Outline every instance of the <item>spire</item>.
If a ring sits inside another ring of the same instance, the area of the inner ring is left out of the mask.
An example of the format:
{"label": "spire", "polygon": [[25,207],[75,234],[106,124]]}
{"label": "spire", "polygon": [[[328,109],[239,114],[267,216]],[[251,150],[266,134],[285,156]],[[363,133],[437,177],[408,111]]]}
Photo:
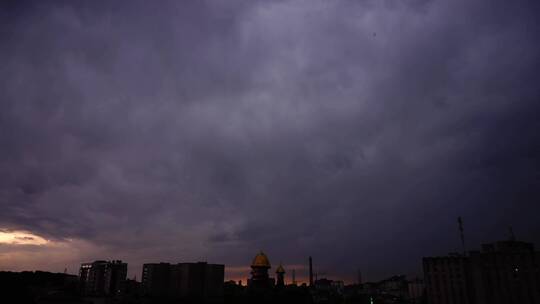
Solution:
{"label": "spire", "polygon": [[278,267],[277,266],[276,273],[280,274],[278,273],[285,273],[285,269],[283,267],[281,261]]}

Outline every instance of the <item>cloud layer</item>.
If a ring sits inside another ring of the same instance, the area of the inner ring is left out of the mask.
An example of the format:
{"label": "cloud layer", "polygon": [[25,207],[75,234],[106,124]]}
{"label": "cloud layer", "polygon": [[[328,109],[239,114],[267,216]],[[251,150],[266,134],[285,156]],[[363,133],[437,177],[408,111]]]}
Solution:
{"label": "cloud layer", "polygon": [[[519,238],[539,242],[540,228],[537,218],[540,189],[539,19],[536,1],[173,1],[152,5],[148,2],[6,3],[0,9],[0,78],[0,228],[20,229],[85,250],[57,259],[76,266],[80,259],[127,259],[132,273],[137,273],[141,262],[204,260],[242,268],[260,248],[268,252],[273,263],[302,264],[312,254],[318,269],[336,277],[353,278],[358,267],[371,279],[397,273],[419,273],[421,256],[446,253],[460,248],[455,219],[463,215],[469,247],[506,237],[506,227],[512,224]],[[0,259],[0,268],[22,268],[11,261]]]}

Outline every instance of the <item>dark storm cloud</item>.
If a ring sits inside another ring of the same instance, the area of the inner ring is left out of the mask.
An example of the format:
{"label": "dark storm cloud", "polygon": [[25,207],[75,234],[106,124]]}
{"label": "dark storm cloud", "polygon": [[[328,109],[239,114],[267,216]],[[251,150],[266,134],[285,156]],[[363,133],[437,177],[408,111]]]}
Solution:
{"label": "dark storm cloud", "polygon": [[505,226],[512,224],[524,239],[538,241],[539,226],[535,219],[540,191],[539,78],[538,5],[531,1],[257,1],[242,2],[204,1],[161,2],[154,6],[146,2],[70,2],[11,4],[2,6],[0,111],[0,225],[13,229],[25,229],[57,240],[80,239],[100,247],[100,254],[121,256],[134,264],[145,261],[206,259],[242,267],[260,248],[268,251],[271,257],[289,264],[303,263],[306,255],[315,255],[318,267],[339,276],[351,276],[357,266],[373,277],[400,272],[417,272],[421,255],[442,254],[458,248],[454,222],[457,215],[464,215],[470,247],[505,236]]}

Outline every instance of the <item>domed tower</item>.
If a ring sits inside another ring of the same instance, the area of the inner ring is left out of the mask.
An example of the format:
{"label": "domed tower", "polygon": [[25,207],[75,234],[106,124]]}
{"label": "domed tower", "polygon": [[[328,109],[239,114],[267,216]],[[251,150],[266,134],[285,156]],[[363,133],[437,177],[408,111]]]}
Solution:
{"label": "domed tower", "polygon": [[270,261],[266,255],[261,251],[255,257],[252,262],[251,267],[252,268],[251,275],[250,286],[257,288],[266,288],[271,286],[271,280],[270,282],[268,271],[271,267]]}
{"label": "domed tower", "polygon": [[281,263],[280,264],[276,271],[277,279],[276,286],[281,287],[282,287],[285,285],[284,280],[284,276],[286,272],[285,271]]}

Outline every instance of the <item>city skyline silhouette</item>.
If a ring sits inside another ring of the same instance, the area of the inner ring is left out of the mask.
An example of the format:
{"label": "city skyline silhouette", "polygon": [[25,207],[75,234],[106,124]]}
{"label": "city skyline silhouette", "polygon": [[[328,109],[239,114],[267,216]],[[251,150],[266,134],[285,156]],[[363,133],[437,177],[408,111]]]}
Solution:
{"label": "city skyline silhouette", "polygon": [[245,282],[252,277],[251,259],[262,250],[272,262],[271,278],[280,262],[285,270],[285,282],[292,281],[292,268],[299,283],[309,283],[308,257],[313,257],[313,271],[326,279],[353,284],[361,274],[364,282],[379,282],[405,274],[409,279],[424,277],[423,257],[445,257],[452,253],[482,251],[483,245],[514,239],[540,246],[540,85],[540,2],[524,0],[305,1],[139,1],[6,1],[0,2],[0,246],[0,271],[46,271],[79,275],[81,263],[120,260],[128,264],[126,278],[141,277],[145,263],[198,263],[225,265],[224,279]]}

